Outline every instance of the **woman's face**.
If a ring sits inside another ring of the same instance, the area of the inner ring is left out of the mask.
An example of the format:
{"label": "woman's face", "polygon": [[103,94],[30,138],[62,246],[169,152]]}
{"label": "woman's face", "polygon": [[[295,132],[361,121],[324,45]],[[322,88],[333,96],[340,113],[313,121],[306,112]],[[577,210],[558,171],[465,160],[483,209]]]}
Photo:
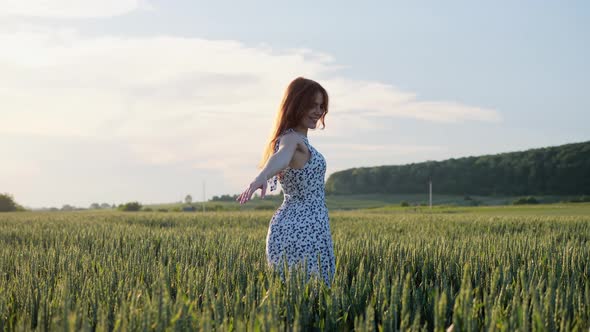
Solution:
{"label": "woman's face", "polygon": [[323,99],[323,94],[318,91],[315,96],[314,99],[313,107],[307,111],[301,121],[301,126],[311,129],[315,129],[320,118],[324,114]]}

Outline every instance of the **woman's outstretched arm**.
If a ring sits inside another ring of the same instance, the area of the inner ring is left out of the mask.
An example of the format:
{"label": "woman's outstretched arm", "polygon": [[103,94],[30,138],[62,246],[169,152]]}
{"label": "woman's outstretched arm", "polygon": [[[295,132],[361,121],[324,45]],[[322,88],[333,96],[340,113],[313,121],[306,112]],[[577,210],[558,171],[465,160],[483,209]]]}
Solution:
{"label": "woman's outstretched arm", "polygon": [[241,204],[242,204],[248,201],[256,190],[260,188],[261,190],[261,198],[264,198],[266,194],[267,184],[267,180],[289,166],[296,150],[299,140],[302,140],[296,134],[288,133],[281,137],[278,150],[270,157],[261,171],[250,184],[246,190],[240,194],[236,200]]}

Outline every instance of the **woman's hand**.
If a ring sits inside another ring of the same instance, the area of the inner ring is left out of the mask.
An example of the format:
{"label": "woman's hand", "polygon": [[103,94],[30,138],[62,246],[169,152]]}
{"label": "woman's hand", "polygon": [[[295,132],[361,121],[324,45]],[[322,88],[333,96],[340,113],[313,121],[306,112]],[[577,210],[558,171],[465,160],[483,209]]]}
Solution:
{"label": "woman's hand", "polygon": [[260,175],[249,185],[249,186],[245,191],[240,194],[236,200],[237,201],[241,204],[243,204],[249,200],[251,199],[251,197],[256,190],[260,188],[261,190],[261,198],[265,198],[266,191],[268,184],[267,185],[267,180],[264,176]]}
{"label": "woman's hand", "polygon": [[273,174],[277,174],[281,171],[289,166],[297,148],[298,144],[302,146],[305,144],[301,135],[292,132],[286,134],[280,139],[278,151],[271,156],[263,169],[259,174],[244,192],[240,194],[236,200],[242,204],[248,201],[256,190],[260,188],[261,190],[261,198],[265,198],[267,186],[267,181]]}

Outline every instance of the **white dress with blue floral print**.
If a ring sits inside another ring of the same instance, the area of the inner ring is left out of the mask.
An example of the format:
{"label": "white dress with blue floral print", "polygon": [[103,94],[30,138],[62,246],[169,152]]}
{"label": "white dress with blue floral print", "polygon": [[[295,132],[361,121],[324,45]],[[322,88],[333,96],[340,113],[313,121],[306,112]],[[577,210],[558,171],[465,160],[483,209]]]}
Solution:
{"label": "white dress with blue floral print", "polygon": [[[326,169],[326,162],[324,158],[309,142],[307,137],[298,133],[292,129],[288,129],[282,135],[292,131],[302,136],[307,147],[311,154],[310,158],[303,168],[299,169],[288,167],[269,180],[271,191],[276,190],[277,179],[283,188],[284,198],[282,205],[278,208],[271,218],[266,240],[266,253],[269,266],[276,267],[283,277],[283,256],[286,257],[289,267],[307,261],[308,278],[312,273],[322,277],[329,287],[335,272],[335,260],[327,207],[325,203],[325,189],[324,180]],[[280,138],[275,145],[274,152],[278,150]]]}

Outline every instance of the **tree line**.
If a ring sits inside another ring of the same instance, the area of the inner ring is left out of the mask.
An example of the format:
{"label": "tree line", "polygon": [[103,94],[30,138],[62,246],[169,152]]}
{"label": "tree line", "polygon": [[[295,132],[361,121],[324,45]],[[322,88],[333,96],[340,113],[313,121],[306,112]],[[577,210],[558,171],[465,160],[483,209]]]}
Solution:
{"label": "tree line", "polygon": [[585,195],[590,194],[590,141],[550,147],[539,148],[516,152],[448,159],[443,161],[430,161],[400,165],[355,168],[333,173],[326,182],[326,194],[352,194],[375,193],[401,194],[424,193],[428,191],[428,182],[432,179],[433,191],[440,194],[475,195],[491,196],[496,195]]}

